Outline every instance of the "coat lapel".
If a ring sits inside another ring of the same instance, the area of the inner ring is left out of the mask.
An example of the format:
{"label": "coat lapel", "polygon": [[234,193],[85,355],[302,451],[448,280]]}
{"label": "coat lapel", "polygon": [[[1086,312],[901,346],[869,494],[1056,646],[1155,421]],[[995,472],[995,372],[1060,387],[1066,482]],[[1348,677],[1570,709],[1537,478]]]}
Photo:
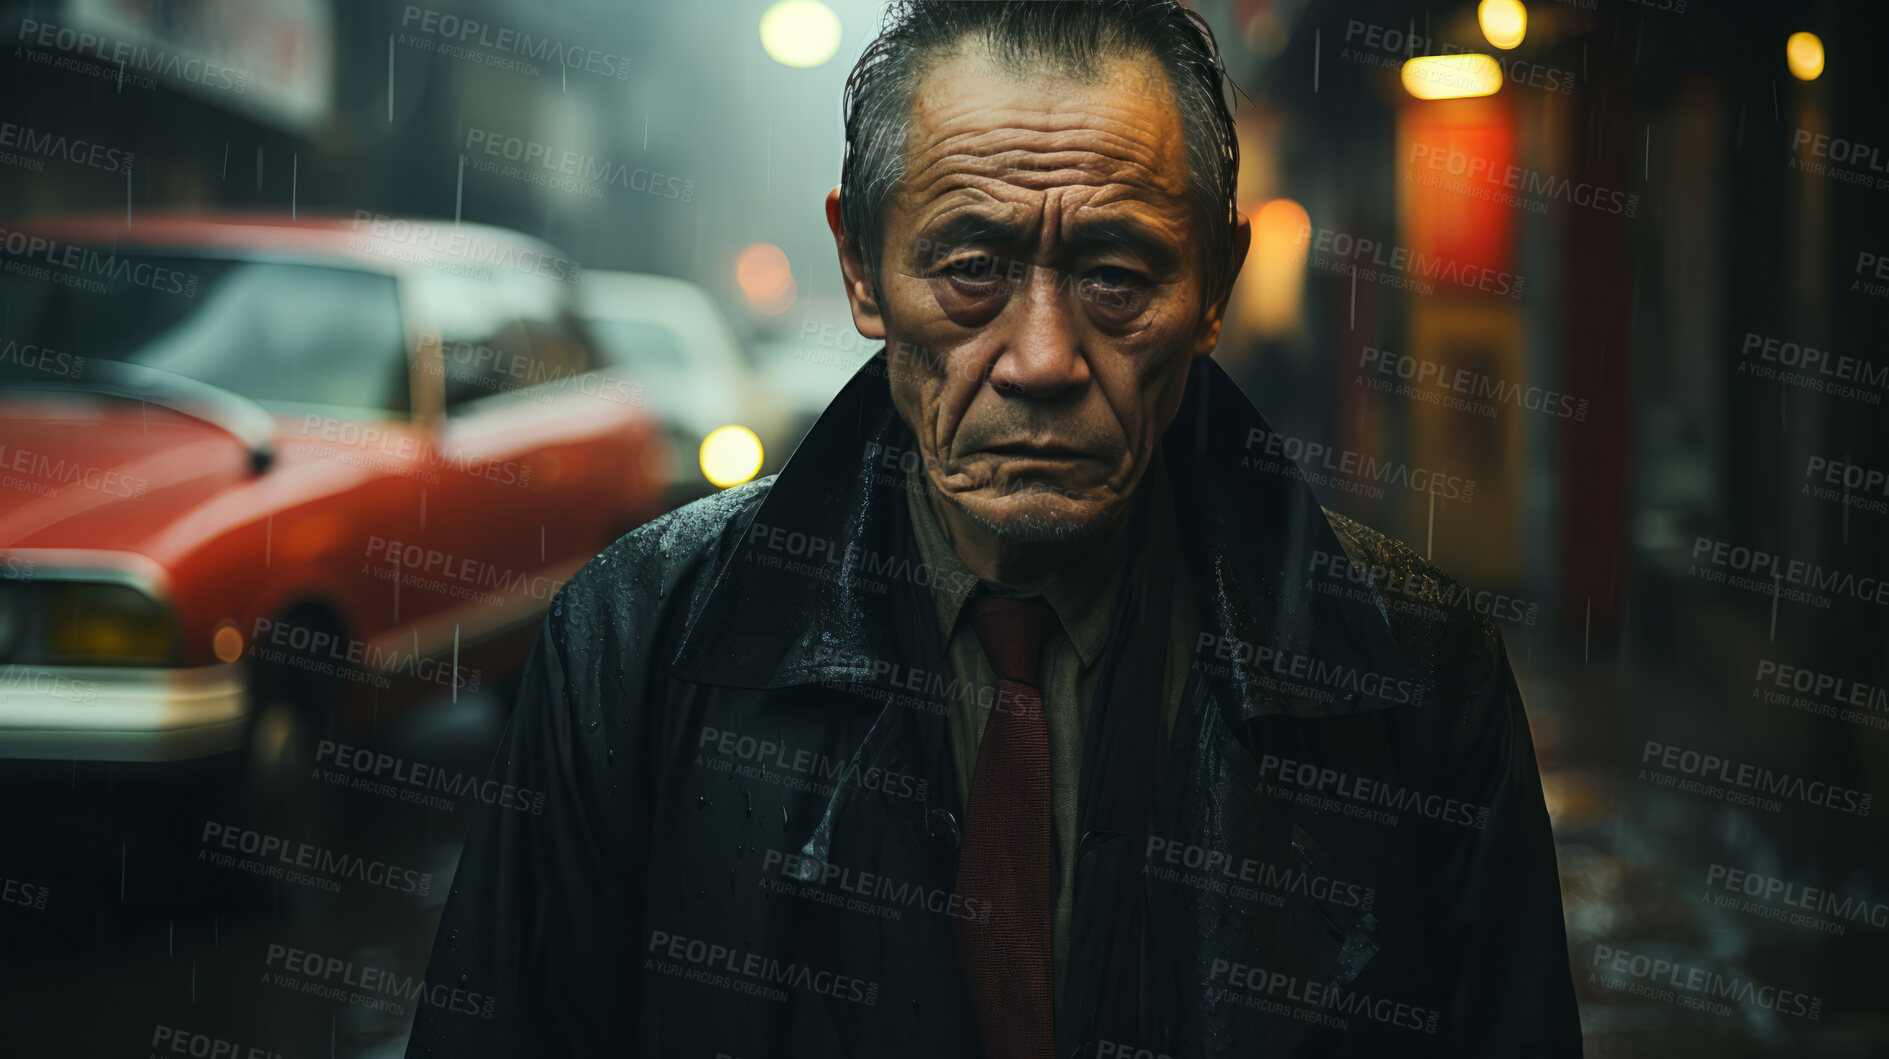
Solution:
{"label": "coat lapel", "polygon": [[1145,1045],[1173,1055],[1294,1054],[1313,1026],[1262,1006],[1264,1000],[1290,1007],[1291,985],[1256,992],[1248,986],[1282,974],[1298,982],[1348,986],[1367,967],[1382,943],[1381,921],[1373,910],[1335,900],[1315,883],[1358,879],[1357,866],[1341,863],[1317,840],[1325,822],[1267,794],[1258,762],[1226,722],[1223,705],[1203,682],[1194,685],[1201,692],[1177,723],[1175,771],[1163,798],[1155,839],[1150,844],[1150,963],[1161,971],[1151,977],[1152,1037]]}
{"label": "coat lapel", "polygon": [[[845,969],[880,986],[875,1004],[863,1005],[828,999],[829,1014],[850,1055],[971,1056],[975,1051],[974,1023],[956,959],[952,927],[956,850],[941,847],[931,836],[930,812],[956,797],[950,774],[926,748],[944,746],[941,738],[922,729],[943,723],[934,713],[893,700],[884,705],[870,733],[854,753],[847,772],[856,779],[837,785],[823,814],[800,849],[803,886],[819,887],[828,900],[810,905],[809,921],[802,935],[811,962]],[[925,797],[889,793],[892,785],[905,789],[904,777],[927,778]],[[838,884],[821,882],[822,869]]]}

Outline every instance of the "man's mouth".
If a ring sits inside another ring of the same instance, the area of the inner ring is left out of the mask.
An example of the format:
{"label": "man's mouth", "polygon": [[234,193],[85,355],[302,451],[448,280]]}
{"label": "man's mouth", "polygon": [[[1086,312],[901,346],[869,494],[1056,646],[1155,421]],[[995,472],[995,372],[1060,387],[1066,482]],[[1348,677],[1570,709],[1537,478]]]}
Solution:
{"label": "man's mouth", "polygon": [[1092,453],[1074,447],[1052,444],[1010,443],[983,447],[980,451],[986,454],[1000,456],[1008,459],[1037,460],[1063,462],[1097,459]]}

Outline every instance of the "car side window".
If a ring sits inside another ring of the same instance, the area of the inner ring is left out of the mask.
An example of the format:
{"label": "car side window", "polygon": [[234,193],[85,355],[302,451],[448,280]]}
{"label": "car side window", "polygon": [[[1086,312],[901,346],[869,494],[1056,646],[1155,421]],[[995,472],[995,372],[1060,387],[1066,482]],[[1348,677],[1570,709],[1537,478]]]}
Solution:
{"label": "car side window", "polygon": [[591,351],[573,317],[568,313],[560,313],[551,317],[525,321],[526,339],[538,369],[533,376],[533,383],[554,382],[594,369]]}
{"label": "car side window", "polygon": [[589,353],[581,338],[570,327],[560,306],[564,293],[555,282],[540,277],[504,275],[482,278],[445,274],[430,274],[416,281],[438,326],[445,405],[449,410],[588,370]]}
{"label": "car side window", "polygon": [[482,334],[443,338],[441,348],[445,378],[444,400],[449,410],[482,398],[512,391],[523,385],[531,360],[524,324],[515,318],[496,321],[496,326]]}

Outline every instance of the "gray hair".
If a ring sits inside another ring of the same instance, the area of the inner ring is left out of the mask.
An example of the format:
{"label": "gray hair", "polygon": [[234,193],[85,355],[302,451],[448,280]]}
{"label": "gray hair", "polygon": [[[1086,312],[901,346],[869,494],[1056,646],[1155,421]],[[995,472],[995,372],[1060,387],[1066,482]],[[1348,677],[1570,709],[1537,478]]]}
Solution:
{"label": "gray hair", "polygon": [[1202,17],[1174,0],[892,0],[879,36],[869,44],[849,75],[843,99],[846,144],[841,183],[842,223],[882,304],[880,270],[884,201],[904,176],[910,116],[919,84],[927,73],[968,38],[977,38],[1007,69],[1038,69],[1086,83],[1099,82],[1105,62],[1121,58],[1153,58],[1169,81],[1159,88],[1180,110],[1190,170],[1190,201],[1203,229],[1198,240],[1210,304],[1227,294],[1232,233],[1237,222],[1235,198],[1240,151],[1225,94],[1229,83],[1211,29]]}

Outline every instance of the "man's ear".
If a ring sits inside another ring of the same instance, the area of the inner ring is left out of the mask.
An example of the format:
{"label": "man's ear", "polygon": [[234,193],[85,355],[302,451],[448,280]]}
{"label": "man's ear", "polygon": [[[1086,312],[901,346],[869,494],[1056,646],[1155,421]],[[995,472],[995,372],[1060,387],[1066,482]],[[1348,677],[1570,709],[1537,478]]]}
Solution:
{"label": "man's ear", "polygon": [[840,189],[836,187],[825,198],[825,211],[829,227],[835,239],[850,308],[857,330],[868,339],[883,340],[886,334],[881,310],[870,279],[854,242],[844,228],[840,200]]}
{"label": "man's ear", "polygon": [[1228,302],[1250,248],[1251,228],[1248,218],[1243,214],[1236,214],[1238,218],[1231,242],[1225,294],[1215,303],[1209,307],[1204,315],[1194,351],[1195,357],[1210,354],[1217,345],[1220,329]]}

